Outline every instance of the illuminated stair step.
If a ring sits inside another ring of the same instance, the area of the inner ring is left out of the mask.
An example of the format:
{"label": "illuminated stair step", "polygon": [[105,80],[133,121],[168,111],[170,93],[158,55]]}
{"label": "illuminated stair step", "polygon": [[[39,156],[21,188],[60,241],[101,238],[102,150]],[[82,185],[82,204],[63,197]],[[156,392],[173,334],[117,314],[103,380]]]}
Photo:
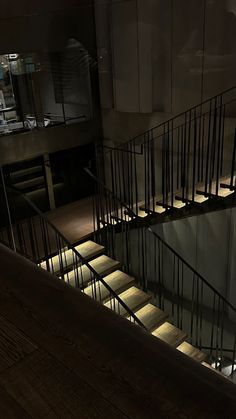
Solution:
{"label": "illuminated stair step", "polygon": [[187,342],[184,342],[176,348],[183,353],[190,357],[199,362],[203,362],[206,359],[207,355],[202,352],[198,349],[193,346]]}
{"label": "illuminated stair step", "polygon": [[[135,280],[134,278],[130,276],[119,270],[117,270],[106,276],[103,278],[107,285],[114,291],[118,294],[122,292],[123,292],[134,284]],[[87,295],[100,301],[104,301],[110,297],[110,292],[101,282],[97,282],[95,288],[95,285],[90,285],[89,287],[85,288],[84,293]]]}
{"label": "illuminated stair step", "polygon": [[[61,252],[61,253],[56,255],[48,260],[50,271],[55,274],[59,273],[61,269],[65,270],[65,271],[69,269],[74,263],[79,262],[79,258],[77,259],[74,252],[70,249]],[[92,258],[98,255],[104,251],[104,247],[90,240],[87,241],[75,247],[75,248],[83,258],[87,260]],[[47,270],[47,265],[45,261],[40,264],[42,268]]]}
{"label": "illuminated stair step", "polygon": [[[119,295],[120,299],[124,302],[129,309],[134,312],[138,310],[146,304],[151,298],[151,296],[150,296],[139,289],[133,286],[126,291],[122,293]],[[127,316],[129,315],[127,311],[117,300],[113,299],[112,298],[109,302],[105,303],[105,306],[113,310],[122,316]]]}
{"label": "illuminated stair step", "polygon": [[153,335],[164,341],[170,345],[176,348],[178,346],[186,339],[187,335],[186,333],[167,322],[166,322],[151,333],[153,334]]}
{"label": "illuminated stair step", "polygon": [[[74,269],[65,275],[65,279],[70,285],[74,286],[85,287],[93,279],[93,275],[90,269],[85,265],[83,265],[76,270]],[[102,255],[93,260],[88,263],[99,275],[103,276],[107,275],[120,267],[120,262],[117,261],[105,255]]]}
{"label": "illuminated stair step", "polygon": [[150,303],[149,303],[135,313],[136,316],[142,323],[146,328],[150,332],[154,330],[162,324],[167,320],[169,316],[164,312]]}
{"label": "illuminated stair step", "polygon": [[221,373],[221,372],[214,368],[209,364],[205,362],[202,362],[202,365],[207,368],[214,372],[215,373],[219,374],[220,376],[226,378],[224,379],[229,380],[229,378],[225,375]]}
{"label": "illuminated stair step", "polygon": [[[219,179],[218,188],[218,196],[225,198],[229,196],[235,192],[229,189],[220,187],[220,185],[221,183],[230,185],[231,177],[229,176],[225,177],[223,177]],[[217,191],[216,192],[217,186],[217,182],[215,181],[213,181],[211,187],[211,191],[210,189],[210,185],[207,185],[207,192],[210,192],[212,195],[216,195]],[[205,186],[199,186],[201,187],[197,187],[197,190],[201,192],[205,192]]]}

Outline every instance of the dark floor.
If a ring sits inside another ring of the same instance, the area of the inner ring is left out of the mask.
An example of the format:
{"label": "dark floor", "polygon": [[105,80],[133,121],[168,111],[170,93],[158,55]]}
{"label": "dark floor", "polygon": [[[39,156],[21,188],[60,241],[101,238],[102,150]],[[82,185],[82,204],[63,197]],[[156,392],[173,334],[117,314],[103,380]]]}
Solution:
{"label": "dark floor", "polygon": [[235,418],[236,400],[236,387],[225,379],[194,361],[107,309],[99,305],[92,300],[8,249],[0,244],[0,418],[7,419],[34,418],[125,419],[184,418],[188,419]]}
{"label": "dark floor", "polygon": [[93,231],[93,208],[92,197],[88,197],[83,199],[58,208],[45,214],[45,215],[57,228],[71,243],[75,243],[88,237]]}

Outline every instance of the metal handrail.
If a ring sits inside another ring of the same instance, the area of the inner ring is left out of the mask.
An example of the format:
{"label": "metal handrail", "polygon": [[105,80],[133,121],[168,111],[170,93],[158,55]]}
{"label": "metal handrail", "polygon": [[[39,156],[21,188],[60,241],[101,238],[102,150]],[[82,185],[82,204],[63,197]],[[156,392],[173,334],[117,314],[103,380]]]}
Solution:
{"label": "metal handrail", "polygon": [[107,289],[110,293],[119,303],[135,321],[139,325],[146,330],[145,326],[138,318],[135,314],[123,301],[108,284],[104,281],[102,277],[86,260],[77,250],[66,238],[57,228],[51,221],[47,219],[44,215],[32,201],[24,194],[13,187],[6,187],[7,190],[13,191],[23,198],[29,204],[31,208],[33,208],[37,215],[42,219],[54,230],[57,235],[61,237],[66,244],[69,249],[71,249],[82,262],[92,272],[96,279],[96,281],[100,281]]}
{"label": "metal handrail", "polygon": [[136,139],[145,135],[153,131],[154,130],[159,128],[166,124],[170,123],[176,119],[180,118],[180,117],[185,115],[186,113],[190,113],[196,109],[213,100],[227,93],[236,89],[236,85],[232,87],[227,89],[213,96],[208,98],[201,102],[196,105],[195,105],[164,121],[141,133],[132,138],[127,141],[117,145],[116,148],[119,148],[119,146],[124,146],[129,144],[136,140]]}
{"label": "metal handrail", "polygon": [[92,173],[89,167],[84,168],[84,169],[92,178],[94,180],[101,186],[103,187],[110,196],[118,202],[119,202],[120,206],[125,208],[129,213],[131,215],[134,217],[136,217],[136,214],[128,207],[126,203],[125,203],[120,199],[118,199],[110,189],[106,187],[106,185],[98,178]]}
{"label": "metal handrail", "polygon": [[[179,254],[168,244],[155,232],[154,232],[150,226],[149,225],[148,230],[150,232],[157,238],[184,264],[207,286],[220,298],[221,298],[223,302],[229,306],[234,312],[236,312],[236,308],[211,285],[204,277],[200,274]],[[113,197],[114,195],[111,190],[98,179],[95,175],[90,172],[90,170],[85,169],[89,175],[101,185],[102,185],[105,190]],[[116,200],[120,202],[130,213],[133,213],[135,218],[139,220],[139,224],[141,225],[145,225],[145,221],[141,218],[134,214],[132,210],[117,197],[116,196]],[[127,219],[121,220],[126,223],[129,222]]]}
{"label": "metal handrail", "polygon": [[162,244],[170,250],[177,258],[191,270],[194,274],[195,275],[206,285],[220,298],[224,301],[224,303],[228,305],[235,313],[236,311],[236,307],[235,307],[224,297],[199,273],[185,260],[168,244],[155,232],[153,231],[151,227],[148,227],[148,231],[152,233],[158,240],[162,242]]}

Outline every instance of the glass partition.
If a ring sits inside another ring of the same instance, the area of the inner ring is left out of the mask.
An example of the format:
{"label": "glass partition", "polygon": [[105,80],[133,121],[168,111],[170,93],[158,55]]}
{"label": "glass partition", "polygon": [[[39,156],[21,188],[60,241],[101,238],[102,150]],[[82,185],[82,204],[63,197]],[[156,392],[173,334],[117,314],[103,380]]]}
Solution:
{"label": "glass partition", "polygon": [[48,128],[52,126],[63,124],[67,125],[88,120],[92,117],[91,83],[90,78],[90,64],[91,60],[87,51],[80,42],[75,39],[69,39],[66,46],[63,51],[48,53],[40,53],[8,54],[0,56],[0,135],[12,134],[24,130],[30,130],[44,128]]}

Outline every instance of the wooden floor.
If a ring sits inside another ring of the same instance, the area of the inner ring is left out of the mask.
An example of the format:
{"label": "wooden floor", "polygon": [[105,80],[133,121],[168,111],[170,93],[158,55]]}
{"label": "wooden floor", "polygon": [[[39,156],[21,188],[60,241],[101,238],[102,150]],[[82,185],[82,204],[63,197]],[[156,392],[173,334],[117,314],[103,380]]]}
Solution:
{"label": "wooden floor", "polygon": [[75,243],[80,240],[87,238],[93,231],[93,212],[92,197],[88,197],[83,199],[58,208],[45,214],[46,216],[58,229],[71,243]]}
{"label": "wooden floor", "polygon": [[0,418],[7,419],[47,418],[122,419],[187,418],[191,419],[228,418],[235,418],[236,400],[236,387],[227,380],[197,363],[153,336],[107,309],[30,262],[0,245]]}

